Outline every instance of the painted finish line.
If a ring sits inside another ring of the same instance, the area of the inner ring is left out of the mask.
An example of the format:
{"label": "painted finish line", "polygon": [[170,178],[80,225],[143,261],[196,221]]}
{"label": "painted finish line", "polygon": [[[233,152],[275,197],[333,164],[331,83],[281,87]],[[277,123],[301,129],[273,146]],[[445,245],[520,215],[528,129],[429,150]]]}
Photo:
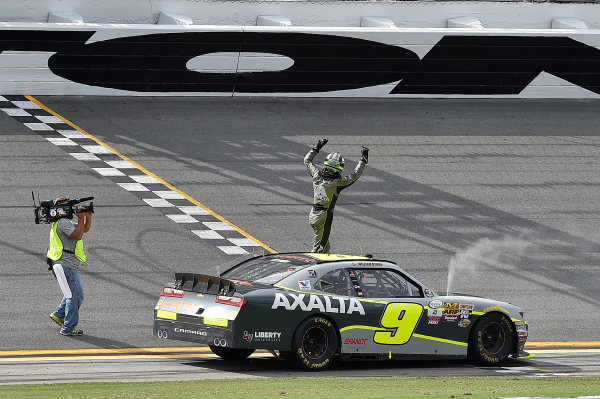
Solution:
{"label": "painted finish line", "polygon": [[147,205],[161,212],[170,220],[188,229],[196,236],[214,245],[225,254],[236,256],[251,253],[258,247],[263,247],[271,252],[275,251],[237,226],[154,174],[62,116],[58,114],[31,96],[0,96],[0,110],[22,124],[33,132],[60,148],[74,158],[85,163],[94,171],[123,189],[136,196]]}

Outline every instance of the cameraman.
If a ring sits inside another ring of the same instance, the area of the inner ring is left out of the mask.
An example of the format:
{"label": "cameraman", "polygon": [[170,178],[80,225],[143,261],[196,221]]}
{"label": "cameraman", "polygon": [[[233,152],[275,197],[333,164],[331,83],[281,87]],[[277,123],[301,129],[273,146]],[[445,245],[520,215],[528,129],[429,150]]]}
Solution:
{"label": "cameraman", "polygon": [[[77,328],[79,317],[79,309],[84,298],[78,270],[81,262],[85,262],[86,258],[83,248],[83,234],[89,231],[92,221],[92,212],[80,212],[74,211],[77,218],[77,223],[64,217],[54,222],[50,234],[50,243],[47,255],[49,264],[52,268],[63,294],[63,298],[59,306],[49,317],[61,327],[60,333],[67,336],[84,334],[82,330]],[[59,197],[53,201],[54,206],[67,205],[68,199],[64,197]]]}

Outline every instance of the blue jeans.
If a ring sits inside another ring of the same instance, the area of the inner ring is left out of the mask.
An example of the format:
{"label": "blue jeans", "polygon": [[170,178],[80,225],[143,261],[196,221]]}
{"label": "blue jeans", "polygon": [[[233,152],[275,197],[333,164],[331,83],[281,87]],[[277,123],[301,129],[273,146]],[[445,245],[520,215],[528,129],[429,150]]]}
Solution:
{"label": "blue jeans", "polygon": [[64,320],[64,323],[61,329],[62,332],[71,332],[77,326],[79,319],[79,309],[84,299],[83,288],[80,281],[78,270],[63,266],[63,270],[69,287],[71,291],[71,298],[62,297],[63,298],[58,308],[54,311],[54,315]]}

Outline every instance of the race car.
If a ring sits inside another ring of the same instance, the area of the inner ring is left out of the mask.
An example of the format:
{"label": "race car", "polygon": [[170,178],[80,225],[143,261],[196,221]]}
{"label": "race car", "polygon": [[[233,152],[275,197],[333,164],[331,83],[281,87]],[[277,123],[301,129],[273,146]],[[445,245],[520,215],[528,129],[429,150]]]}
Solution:
{"label": "race car", "polygon": [[267,349],[299,369],[314,370],[324,369],[338,360],[373,360],[466,358],[473,362],[485,365],[498,365],[508,358],[528,355],[522,351],[528,335],[528,326],[521,309],[508,303],[467,295],[439,295],[406,272],[395,263],[366,256],[313,253],[278,253],[272,254],[248,255],[223,269],[219,276],[188,273],[175,273],[175,284],[163,288],[154,312],[154,335],[159,338],[188,341],[206,345],[217,355],[225,359],[238,360],[246,358],[257,349]]}

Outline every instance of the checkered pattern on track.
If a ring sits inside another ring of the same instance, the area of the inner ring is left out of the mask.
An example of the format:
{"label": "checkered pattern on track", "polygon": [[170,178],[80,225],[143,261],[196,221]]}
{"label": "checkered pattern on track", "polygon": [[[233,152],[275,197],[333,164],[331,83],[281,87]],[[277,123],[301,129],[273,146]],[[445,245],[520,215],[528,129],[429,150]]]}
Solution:
{"label": "checkered pattern on track", "polygon": [[63,149],[73,157],[85,163],[97,173],[109,179],[125,190],[136,196],[147,205],[161,211],[166,217],[190,230],[196,236],[213,244],[224,253],[230,255],[241,255],[251,252],[262,245],[244,236],[231,225],[220,220],[205,209],[191,202],[179,193],[170,189],[153,177],[143,172],[130,162],[123,159],[108,148],[100,145],[87,135],[71,126],[56,116],[51,114],[24,96],[0,96],[0,110],[10,116],[53,144]]}

